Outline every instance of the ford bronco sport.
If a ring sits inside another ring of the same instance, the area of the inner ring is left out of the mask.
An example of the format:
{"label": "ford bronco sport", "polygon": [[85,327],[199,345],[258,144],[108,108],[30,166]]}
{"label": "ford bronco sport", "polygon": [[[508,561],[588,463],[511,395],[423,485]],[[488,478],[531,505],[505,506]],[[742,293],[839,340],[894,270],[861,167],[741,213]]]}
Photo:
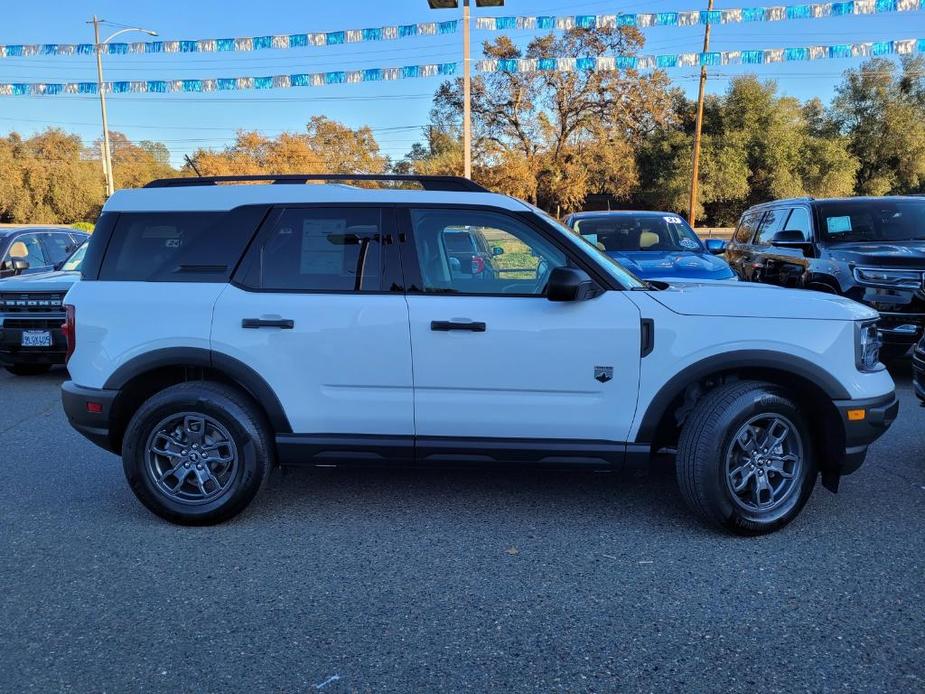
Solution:
{"label": "ford bronco sport", "polygon": [[[230,518],[250,504],[274,465],[415,464],[421,466],[529,464],[607,468],[674,449],[681,492],[697,516],[741,534],[766,533],[791,521],[806,503],[819,476],[830,490],[863,462],[868,446],[890,426],[898,411],[893,382],[877,357],[876,311],[841,297],[758,285],[645,283],[538,209],[460,178],[444,177],[305,176],[162,179],[143,189],[119,191],[105,204],[82,266],[82,279],[66,295],[71,380],[63,385],[63,405],[73,426],[92,441],[121,456],[128,483],[144,506],[174,523],[207,524]],[[441,236],[459,228],[477,228],[519,266],[516,273],[454,273]],[[395,185],[373,189],[345,184],[372,178]]]}

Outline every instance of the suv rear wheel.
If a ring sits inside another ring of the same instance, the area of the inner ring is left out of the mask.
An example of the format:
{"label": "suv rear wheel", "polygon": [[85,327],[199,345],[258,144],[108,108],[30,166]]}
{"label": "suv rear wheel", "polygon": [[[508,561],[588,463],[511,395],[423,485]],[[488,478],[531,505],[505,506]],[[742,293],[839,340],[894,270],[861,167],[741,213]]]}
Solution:
{"label": "suv rear wheel", "polygon": [[176,385],[159,392],[144,403],[133,416],[125,433],[123,447],[123,466],[126,477],[135,495],[149,510],[171,522],[187,525],[204,525],[218,523],[235,516],[250,503],[268,476],[272,465],[272,444],[263,416],[249,398],[234,388],[214,382],[190,382]]}
{"label": "suv rear wheel", "polygon": [[812,443],[804,417],[795,403],[778,387],[767,383],[747,381],[723,385],[708,393],[696,406],[682,430],[677,457],[677,476],[682,493],[691,509],[705,520],[738,534],[753,535],[771,532],[789,523],[802,509],[812,492],[817,475]]}

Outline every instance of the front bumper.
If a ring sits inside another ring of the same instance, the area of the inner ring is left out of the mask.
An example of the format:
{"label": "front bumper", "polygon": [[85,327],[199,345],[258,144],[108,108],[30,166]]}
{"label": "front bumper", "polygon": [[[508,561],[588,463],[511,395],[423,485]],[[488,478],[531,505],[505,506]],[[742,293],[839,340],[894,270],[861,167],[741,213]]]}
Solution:
{"label": "front bumper", "polygon": [[[120,391],[88,388],[79,386],[70,381],[66,381],[61,386],[63,408],[72,427],[93,443],[108,451],[119,454],[111,440],[111,415],[113,404]],[[90,404],[99,409],[98,413],[90,410]]]}
{"label": "front bumper", "polygon": [[868,399],[838,401],[834,403],[838,411],[844,431],[844,455],[838,472],[843,475],[855,472],[864,462],[869,446],[883,435],[897,417],[899,409],[899,402],[894,392],[880,397]]}
{"label": "front bumper", "polygon": [[906,346],[910,347],[922,337],[925,330],[925,314],[915,313],[885,312],[881,311],[878,326],[881,338],[885,345]]}
{"label": "front bumper", "polygon": [[[25,318],[21,315],[12,315],[0,320],[0,365],[9,366],[20,364],[50,364],[55,365],[64,364],[67,345],[61,326],[64,321],[64,317]],[[28,330],[39,330],[48,331],[51,335],[52,345],[48,347],[22,347],[22,333]]]}
{"label": "front bumper", "polygon": [[916,395],[922,402],[925,407],[925,341],[922,341],[913,353],[913,388]]}

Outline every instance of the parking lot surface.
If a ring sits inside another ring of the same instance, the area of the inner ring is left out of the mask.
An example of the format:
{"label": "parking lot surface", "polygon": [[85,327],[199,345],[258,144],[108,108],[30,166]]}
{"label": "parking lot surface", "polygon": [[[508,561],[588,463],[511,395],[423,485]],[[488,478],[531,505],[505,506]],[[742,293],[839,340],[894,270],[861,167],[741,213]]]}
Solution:
{"label": "parking lot surface", "polygon": [[66,423],[57,393],[64,371],[35,378],[0,378],[0,691],[461,691],[924,691],[925,680],[925,412],[912,395],[907,364],[895,367],[902,400],[900,417],[857,474],[845,479],[837,496],[819,487],[802,515],[780,533],[757,539],[732,538],[699,526],[684,506],[667,461],[652,469],[617,472],[301,470],[274,474],[261,496],[234,521],[213,528],[180,528],[157,519],[136,502],[123,478],[120,461],[81,438]]}

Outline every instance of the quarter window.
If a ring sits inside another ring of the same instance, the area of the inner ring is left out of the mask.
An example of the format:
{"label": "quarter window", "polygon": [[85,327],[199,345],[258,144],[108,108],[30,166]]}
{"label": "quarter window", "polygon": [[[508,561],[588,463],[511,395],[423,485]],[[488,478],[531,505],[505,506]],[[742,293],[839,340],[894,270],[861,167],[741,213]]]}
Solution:
{"label": "quarter window", "polygon": [[290,208],[282,211],[267,233],[262,235],[254,263],[248,271],[245,284],[261,289],[303,291],[378,291],[380,287],[381,261],[382,212],[378,209],[366,208]]}
{"label": "quarter window", "polygon": [[764,211],[755,211],[753,212],[747,212],[743,215],[735,232],[734,236],[734,240],[739,243],[746,244],[750,243],[754,235]]}
{"label": "quarter window", "polygon": [[531,227],[513,218],[490,212],[460,209],[418,209],[411,212],[415,244],[420,264],[424,292],[438,293],[477,294],[544,295],[551,269],[566,265],[566,255]]}

